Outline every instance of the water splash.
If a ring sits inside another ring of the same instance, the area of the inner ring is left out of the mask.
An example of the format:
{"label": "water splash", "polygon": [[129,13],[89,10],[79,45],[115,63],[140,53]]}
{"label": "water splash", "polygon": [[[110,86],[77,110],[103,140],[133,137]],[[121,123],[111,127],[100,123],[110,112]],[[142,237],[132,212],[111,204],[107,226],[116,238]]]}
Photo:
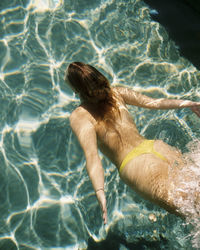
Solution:
{"label": "water splash", "polygon": [[[187,61],[179,56],[176,46],[169,39],[166,32],[159,24],[152,22],[149,16],[149,10],[142,1],[133,0],[123,1],[110,0],[98,1],[31,1],[26,7],[24,1],[17,1],[19,6],[9,6],[0,12],[2,19],[0,23],[0,99],[1,103],[0,116],[0,161],[1,187],[0,204],[1,218],[0,247],[5,248],[36,248],[86,248],[90,237],[97,241],[104,240],[111,231],[132,244],[136,242],[155,242],[164,244],[180,246],[183,238],[187,235],[183,229],[182,221],[169,215],[164,211],[142,200],[125,186],[120,180],[114,167],[101,155],[105,171],[109,218],[108,229],[104,233],[99,207],[86,172],[83,153],[69,126],[69,113],[78,105],[78,101],[64,82],[64,73],[67,65],[72,61],[79,60],[92,64],[108,77],[111,83],[132,86],[153,97],[189,98],[194,99],[199,97],[198,83],[200,78],[198,71]],[[136,124],[142,133],[148,137],[164,139],[172,145],[183,147],[187,141],[199,137],[199,120],[187,110],[173,111],[151,111],[134,108],[130,110],[135,117]],[[152,214],[156,216],[157,220],[151,220]],[[190,240],[186,240],[187,245],[191,246]]]}
{"label": "water splash", "polygon": [[[178,172],[178,177],[176,171],[176,180],[173,185],[174,185],[172,195],[177,198],[174,200],[177,207],[179,207],[178,211],[182,213],[182,214],[186,216],[184,225],[190,227],[190,231],[186,237],[186,238],[191,240],[192,246],[196,249],[200,249],[200,140],[192,140],[187,146],[188,152],[183,154],[184,160],[184,165]],[[171,173],[173,175],[173,169]]]}

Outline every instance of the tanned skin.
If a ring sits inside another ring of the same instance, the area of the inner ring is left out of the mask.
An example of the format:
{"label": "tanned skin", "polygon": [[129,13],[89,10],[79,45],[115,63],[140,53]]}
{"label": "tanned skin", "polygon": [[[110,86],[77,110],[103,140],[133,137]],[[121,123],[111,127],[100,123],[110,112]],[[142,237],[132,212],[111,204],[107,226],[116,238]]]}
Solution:
{"label": "tanned skin", "polygon": [[[98,122],[85,101],[76,109],[73,112],[70,117],[70,123],[73,131],[77,137],[84,152],[86,160],[86,168],[102,210],[104,224],[107,224],[107,218],[106,197],[104,191],[104,172],[98,152],[98,147],[112,162],[119,170],[121,164],[126,155],[146,139],[138,131],[132,117],[128,111],[126,105],[131,105],[151,109],[166,109],[189,108],[200,117],[200,102],[194,102],[186,100],[167,99],[163,98],[159,99],[154,99],[128,88],[122,87],[115,87],[111,89],[115,96],[119,114],[114,118],[115,128],[107,130],[106,124]],[[174,199],[180,196],[187,197],[187,189],[183,193],[176,191],[180,184],[178,178],[179,172],[184,166],[181,152],[160,140],[155,140],[154,149],[165,157],[168,161],[164,161],[153,154],[143,154],[131,160],[124,168],[120,175],[121,179],[133,189],[145,198],[162,207],[168,211],[179,215],[177,204],[174,203]],[[169,177],[169,171],[173,167],[173,174]]]}

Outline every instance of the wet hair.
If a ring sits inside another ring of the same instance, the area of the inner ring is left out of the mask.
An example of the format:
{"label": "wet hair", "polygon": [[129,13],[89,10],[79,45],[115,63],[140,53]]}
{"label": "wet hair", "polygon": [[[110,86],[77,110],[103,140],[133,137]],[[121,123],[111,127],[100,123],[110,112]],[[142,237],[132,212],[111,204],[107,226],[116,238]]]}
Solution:
{"label": "wet hair", "polygon": [[[69,81],[69,83],[74,91],[79,94],[82,100],[89,104],[90,104],[98,110],[99,116],[101,113],[101,119],[103,115],[101,111],[102,110],[104,114],[107,111],[108,111],[109,107],[116,107],[116,102],[114,98],[114,94],[112,93],[108,79],[101,73],[95,68],[93,66],[79,62],[73,62],[68,66],[67,71],[65,77],[65,81]],[[101,110],[100,109],[101,106]]]}
{"label": "wet hair", "polygon": [[119,115],[119,110],[117,106],[115,95],[111,89],[108,79],[101,73],[97,69],[90,65],[80,62],[73,62],[68,66],[65,77],[65,81],[68,82],[72,89],[77,93],[78,93],[81,98],[86,104],[89,111],[93,114],[97,121],[103,122],[107,125],[107,129],[111,128],[115,129],[115,119],[112,119],[117,115]]}
{"label": "wet hair", "polygon": [[82,63],[83,62],[74,62],[69,65],[65,79],[66,80],[68,79],[69,82],[74,91],[78,93],[83,100],[92,103],[99,103],[106,100],[110,98],[109,94],[110,90],[110,86],[109,82],[106,77],[97,70],[97,69],[90,65]]}

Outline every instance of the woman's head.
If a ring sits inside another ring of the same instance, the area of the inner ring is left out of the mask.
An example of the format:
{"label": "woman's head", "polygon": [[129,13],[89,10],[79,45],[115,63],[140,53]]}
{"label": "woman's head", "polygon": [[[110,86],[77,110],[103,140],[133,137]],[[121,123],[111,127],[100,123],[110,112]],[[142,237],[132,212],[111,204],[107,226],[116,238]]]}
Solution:
{"label": "woman's head", "polygon": [[75,92],[79,94],[83,101],[89,104],[87,107],[97,120],[97,121],[106,123],[107,129],[111,128],[115,130],[119,135],[120,139],[120,135],[115,127],[115,121],[114,117],[120,116],[119,109],[118,109],[114,92],[110,88],[109,82],[106,77],[101,74],[98,70],[91,66],[87,64],[80,62],[72,62],[68,67],[66,72],[65,81],[68,82],[71,87]]}
{"label": "woman's head", "polygon": [[80,95],[80,96],[83,100],[88,102],[97,103],[107,99],[110,89],[109,82],[105,76],[101,74],[98,70],[91,66],[87,64],[85,64],[81,62],[74,62],[69,65],[69,66],[66,73],[65,81],[69,80],[68,81],[73,90]]}

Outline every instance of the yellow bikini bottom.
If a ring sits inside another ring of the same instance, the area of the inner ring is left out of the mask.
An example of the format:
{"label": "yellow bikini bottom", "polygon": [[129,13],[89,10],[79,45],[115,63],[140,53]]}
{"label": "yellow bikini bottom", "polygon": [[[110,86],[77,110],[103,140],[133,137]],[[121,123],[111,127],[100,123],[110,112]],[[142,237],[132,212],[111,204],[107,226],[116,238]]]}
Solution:
{"label": "yellow bikini bottom", "polygon": [[159,158],[165,161],[168,161],[163,155],[158,152],[154,150],[154,144],[155,140],[144,140],[144,141],[127,154],[123,161],[122,162],[119,171],[119,173],[121,173],[127,163],[134,158],[141,155],[146,154],[153,154]]}

